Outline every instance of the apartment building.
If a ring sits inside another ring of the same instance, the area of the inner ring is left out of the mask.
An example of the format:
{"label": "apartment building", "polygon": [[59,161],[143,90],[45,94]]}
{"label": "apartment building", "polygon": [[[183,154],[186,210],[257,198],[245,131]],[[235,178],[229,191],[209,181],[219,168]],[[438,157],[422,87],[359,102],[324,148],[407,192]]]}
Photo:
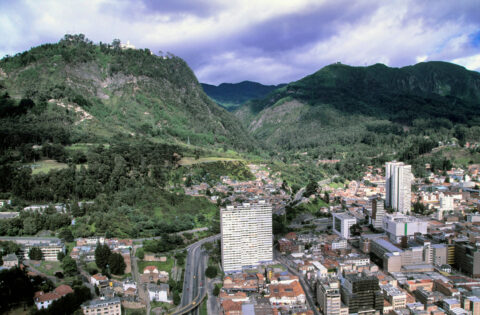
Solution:
{"label": "apartment building", "polygon": [[393,310],[401,309],[405,308],[407,297],[406,293],[398,288],[389,284],[387,285],[382,286],[382,290],[384,295],[384,297],[392,306]]}
{"label": "apartment building", "polygon": [[115,297],[108,299],[98,299],[85,302],[81,306],[84,314],[89,315],[97,314],[108,315],[121,315],[121,301],[119,297]]}
{"label": "apartment building", "polygon": [[383,311],[384,301],[383,294],[379,286],[379,281],[377,277],[367,275],[362,273],[360,274],[349,274],[344,277],[344,281],[340,289],[342,302],[348,307],[350,313],[356,313],[366,315],[378,315]]}
{"label": "apartment building", "polygon": [[258,265],[262,263],[267,263],[273,261],[273,256],[272,247],[273,243],[272,236],[272,206],[264,201],[260,201],[254,204],[245,203],[240,206],[229,206],[221,209],[221,231],[222,263],[224,272],[229,273],[242,270],[244,268]]}
{"label": "apartment building", "polygon": [[411,184],[413,177],[411,170],[411,165],[406,165],[402,162],[386,162],[386,169],[385,183],[386,191],[386,206],[394,209],[402,213],[409,213],[411,210]]}

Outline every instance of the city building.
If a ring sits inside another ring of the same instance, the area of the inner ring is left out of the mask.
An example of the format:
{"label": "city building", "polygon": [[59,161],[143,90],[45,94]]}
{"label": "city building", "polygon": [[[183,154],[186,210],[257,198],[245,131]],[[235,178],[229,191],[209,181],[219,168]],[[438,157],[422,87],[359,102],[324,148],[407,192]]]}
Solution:
{"label": "city building", "polygon": [[387,162],[386,165],[385,177],[386,199],[386,206],[403,213],[409,213],[411,210],[411,184],[413,177],[411,170],[411,165],[406,165],[402,162]]}
{"label": "city building", "polygon": [[57,256],[59,252],[65,253],[65,244],[60,241],[42,241],[38,242],[32,241],[34,242],[29,242],[24,244],[23,253],[25,259],[29,259],[29,253],[30,249],[34,247],[38,247],[42,252],[43,256],[43,260],[50,261],[58,261]]}
{"label": "city building", "polygon": [[379,281],[377,277],[373,276],[369,276],[363,273],[358,274],[346,274],[340,290],[342,302],[348,307],[350,314],[354,313],[368,315],[379,315],[383,311],[384,301],[383,294],[379,286]]}
{"label": "city building", "polygon": [[85,302],[81,306],[84,314],[89,315],[97,314],[108,315],[121,315],[121,301],[119,297],[115,297],[108,299],[102,299],[102,298]]}
{"label": "city building", "polygon": [[320,311],[325,315],[340,315],[341,306],[340,282],[336,279],[334,280],[327,280],[318,282],[317,289],[317,301],[319,305]]}
{"label": "city building", "polygon": [[383,228],[392,242],[399,243],[403,237],[412,238],[414,237],[415,233],[427,234],[428,222],[414,217],[405,215],[401,213],[395,212],[397,213],[388,214],[384,215]]}
{"label": "city building", "polygon": [[227,273],[241,270],[246,267],[255,266],[263,263],[267,263],[273,261],[273,254],[272,249],[273,243],[272,236],[272,206],[262,201],[253,204],[245,203],[240,206],[229,206],[221,209],[221,236],[222,258],[223,270]]}
{"label": "city building", "polygon": [[465,241],[455,242],[455,268],[463,272],[469,276],[476,278],[480,276],[480,251],[475,245]]}
{"label": "city building", "polygon": [[384,205],[384,201],[380,198],[376,197],[371,200],[372,210],[371,219],[370,217],[371,223],[375,229],[382,229],[383,227],[383,219],[385,214]]}
{"label": "city building", "polygon": [[356,219],[353,217],[344,212],[340,213],[333,213],[333,231],[340,236],[346,239],[350,239],[350,227],[355,224],[356,224]]}
{"label": "city building", "polygon": [[172,303],[172,302],[173,301],[168,299],[169,289],[169,285],[164,283],[158,285],[151,283],[147,286],[150,301],[155,301],[159,302]]}
{"label": "city building", "polygon": [[471,312],[471,315],[480,315],[480,297],[474,296],[468,296],[463,299],[463,309]]}
{"label": "city building", "polygon": [[390,284],[388,284],[381,287],[384,294],[385,299],[392,305],[393,310],[395,310],[405,308],[407,298],[406,293],[399,289],[400,288],[395,287]]}

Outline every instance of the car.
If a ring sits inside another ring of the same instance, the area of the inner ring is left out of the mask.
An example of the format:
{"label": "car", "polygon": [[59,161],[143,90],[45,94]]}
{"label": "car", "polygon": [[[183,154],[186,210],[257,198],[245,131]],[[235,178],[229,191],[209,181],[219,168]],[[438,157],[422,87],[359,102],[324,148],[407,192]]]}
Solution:
{"label": "car", "polygon": [[192,304],[195,305],[196,303],[196,301],[193,301]]}

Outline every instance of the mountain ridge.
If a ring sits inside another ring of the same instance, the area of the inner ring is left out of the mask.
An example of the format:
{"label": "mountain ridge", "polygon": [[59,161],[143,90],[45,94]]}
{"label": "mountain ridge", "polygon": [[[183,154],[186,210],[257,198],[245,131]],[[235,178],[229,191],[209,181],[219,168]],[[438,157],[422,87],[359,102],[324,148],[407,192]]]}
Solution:
{"label": "mountain ridge", "polygon": [[244,103],[250,100],[263,97],[273,91],[286,85],[287,84],[270,85],[266,85],[256,82],[246,80],[238,83],[222,83],[217,86],[205,83],[201,83],[203,89],[208,96],[213,99],[216,103],[230,111],[232,111],[239,107]]}

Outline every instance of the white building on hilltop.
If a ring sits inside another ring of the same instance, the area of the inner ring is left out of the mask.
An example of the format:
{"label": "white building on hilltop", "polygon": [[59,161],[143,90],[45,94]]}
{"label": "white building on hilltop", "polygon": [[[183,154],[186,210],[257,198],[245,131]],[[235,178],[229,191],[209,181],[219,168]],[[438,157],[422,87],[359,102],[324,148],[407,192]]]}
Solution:
{"label": "white building on hilltop", "polygon": [[245,203],[240,206],[229,206],[221,209],[221,231],[222,261],[224,272],[229,272],[240,271],[245,267],[255,266],[264,263],[271,262],[273,258],[272,248],[273,244],[272,237],[272,206],[264,201],[260,201],[254,204]]}
{"label": "white building on hilltop", "polygon": [[411,165],[406,165],[402,162],[387,162],[386,165],[385,177],[386,183],[385,182],[386,192],[386,206],[403,213],[407,213],[411,211],[411,185],[413,178],[411,171]]}

